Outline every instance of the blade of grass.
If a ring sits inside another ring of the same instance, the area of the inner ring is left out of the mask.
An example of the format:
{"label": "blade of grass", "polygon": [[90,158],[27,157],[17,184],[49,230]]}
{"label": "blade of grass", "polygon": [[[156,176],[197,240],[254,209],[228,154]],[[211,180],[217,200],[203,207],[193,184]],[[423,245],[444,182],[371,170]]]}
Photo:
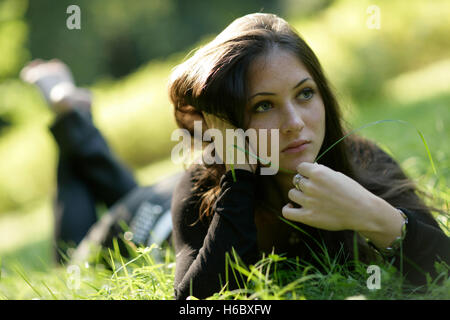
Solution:
{"label": "blade of grass", "polygon": [[[349,136],[366,128],[379,124],[389,122],[395,122],[405,124],[411,126],[416,130],[419,135],[426,150],[429,161],[433,170],[434,174],[437,174],[437,172],[430,150],[423,134],[423,133],[410,123],[406,121],[402,120],[390,119],[386,119],[384,120],[380,120],[366,124],[362,126],[351,131],[335,142],[330,146],[315,159],[315,162],[318,162],[320,158],[321,158],[329,151],[340,142]],[[264,160],[250,152],[241,148],[236,145],[233,146],[238,149],[259,160],[265,164],[270,164],[270,161]],[[287,173],[295,174],[297,172],[279,167],[279,171]],[[232,172],[234,181],[236,181],[234,170],[234,167],[231,163]]]}
{"label": "blade of grass", "polygon": [[428,157],[433,170],[434,174],[438,174],[437,173],[431,154],[430,150],[422,132],[415,127],[415,126],[408,122],[403,120],[391,119],[386,119],[384,120],[380,120],[366,124],[362,126],[351,131],[338,140],[329,147],[321,154],[317,157],[315,161],[317,162],[324,155],[336,145],[351,134],[361,131],[363,129],[379,124],[389,122],[395,122],[408,125],[413,127],[416,130],[420,137],[423,143],[426,150],[427,154]]}
{"label": "blade of grass", "polygon": [[58,299],[54,294],[51,289],[47,286],[45,282],[42,280],[41,282],[42,284],[47,290],[50,294],[54,300],[58,300]]}
{"label": "blade of grass", "polygon": [[21,271],[19,266],[14,266],[13,269],[28,285],[39,297],[40,298],[44,297],[43,296],[38,289],[34,287],[36,286],[33,286],[22,270]]}
{"label": "blade of grass", "polygon": [[433,171],[433,172],[436,176],[437,173],[436,168],[434,164],[434,162],[432,158],[431,153],[424,137],[422,133],[417,129],[416,129],[418,133],[421,138],[424,145],[426,149],[428,157],[430,161]]}
{"label": "blade of grass", "polygon": [[297,288],[298,285],[315,278],[317,278],[320,276],[316,275],[306,275],[308,276],[303,276],[300,278],[292,282],[281,288],[277,294],[278,297],[282,296],[289,291],[291,291]]}

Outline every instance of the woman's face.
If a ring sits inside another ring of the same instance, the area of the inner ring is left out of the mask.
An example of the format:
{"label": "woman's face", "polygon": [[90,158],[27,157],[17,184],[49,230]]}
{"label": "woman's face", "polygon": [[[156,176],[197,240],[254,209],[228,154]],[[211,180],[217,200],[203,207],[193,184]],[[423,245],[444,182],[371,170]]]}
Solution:
{"label": "woman's face", "polygon": [[249,90],[249,96],[246,108],[245,117],[247,128],[262,129],[268,129],[267,150],[271,151],[270,129],[279,129],[279,168],[295,171],[298,164],[302,162],[314,162],[322,145],[325,134],[325,108],[317,87],[312,77],[298,58],[290,52],[286,50],[275,48],[265,55],[259,57],[250,65],[248,78]]}

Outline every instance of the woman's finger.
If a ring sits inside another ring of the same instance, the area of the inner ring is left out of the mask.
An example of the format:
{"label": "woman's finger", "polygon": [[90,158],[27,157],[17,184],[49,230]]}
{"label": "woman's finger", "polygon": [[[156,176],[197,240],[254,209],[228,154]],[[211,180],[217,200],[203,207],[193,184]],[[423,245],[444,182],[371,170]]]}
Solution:
{"label": "woman's finger", "polygon": [[309,184],[309,179],[304,176],[300,174],[297,174],[293,176],[292,182],[296,189],[303,192],[307,191]]}
{"label": "woman's finger", "polygon": [[302,162],[296,168],[298,173],[299,173],[305,177],[309,178],[314,176],[316,172],[320,170],[321,165],[320,165],[317,163]]}
{"label": "woman's finger", "polygon": [[290,189],[288,193],[288,198],[295,203],[304,207],[307,201],[307,196],[302,192],[298,190],[293,188],[294,189]]}
{"label": "woman's finger", "polygon": [[300,222],[302,222],[305,218],[309,216],[311,214],[308,211],[303,208],[294,208],[292,204],[290,203],[289,203],[282,208],[282,213],[283,217],[289,220]]}

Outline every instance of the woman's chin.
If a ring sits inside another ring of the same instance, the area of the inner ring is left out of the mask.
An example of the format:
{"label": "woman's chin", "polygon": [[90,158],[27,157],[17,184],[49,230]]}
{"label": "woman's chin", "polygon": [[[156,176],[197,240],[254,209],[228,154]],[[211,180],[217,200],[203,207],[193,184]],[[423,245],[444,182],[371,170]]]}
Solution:
{"label": "woman's chin", "polygon": [[297,172],[297,166],[301,163],[305,162],[312,163],[314,162],[314,159],[309,159],[309,157],[301,157],[294,160],[294,159],[290,161],[280,161],[280,169],[283,170],[295,172]]}

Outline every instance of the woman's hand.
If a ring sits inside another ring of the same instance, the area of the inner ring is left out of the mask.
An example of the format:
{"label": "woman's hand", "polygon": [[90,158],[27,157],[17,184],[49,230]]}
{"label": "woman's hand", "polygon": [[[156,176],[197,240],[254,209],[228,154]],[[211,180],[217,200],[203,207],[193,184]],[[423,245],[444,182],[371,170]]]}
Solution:
{"label": "woman's hand", "polygon": [[320,164],[303,162],[296,169],[304,177],[300,181],[299,186],[300,190],[294,188],[289,191],[288,196],[291,201],[300,205],[302,208],[296,208],[290,203],[283,207],[282,211],[284,218],[299,222],[318,228],[332,231],[345,230],[355,230],[369,238],[376,245],[382,247],[388,246],[395,238],[401,234],[402,218],[398,211],[389,204],[366,189],[349,177]]}
{"label": "woman's hand", "polygon": [[[248,160],[249,156],[245,154],[245,162],[239,161],[238,153],[244,153],[243,151],[238,149],[234,147],[235,141],[227,141],[226,137],[227,137],[226,131],[229,129],[233,130],[233,132],[237,133],[239,137],[245,140],[245,138],[241,133],[244,131],[237,130],[237,128],[229,123],[215,116],[215,115],[203,112],[203,116],[208,127],[208,129],[215,129],[219,131],[222,141],[217,141],[217,137],[214,138],[214,142],[216,150],[216,153],[219,152],[219,156],[225,164],[227,172],[232,169],[232,164],[234,169],[243,169],[254,173],[256,170],[256,164],[251,164]],[[246,150],[248,150],[253,153],[253,148],[246,142],[245,146]],[[235,157],[231,160],[227,155],[232,151]]]}

